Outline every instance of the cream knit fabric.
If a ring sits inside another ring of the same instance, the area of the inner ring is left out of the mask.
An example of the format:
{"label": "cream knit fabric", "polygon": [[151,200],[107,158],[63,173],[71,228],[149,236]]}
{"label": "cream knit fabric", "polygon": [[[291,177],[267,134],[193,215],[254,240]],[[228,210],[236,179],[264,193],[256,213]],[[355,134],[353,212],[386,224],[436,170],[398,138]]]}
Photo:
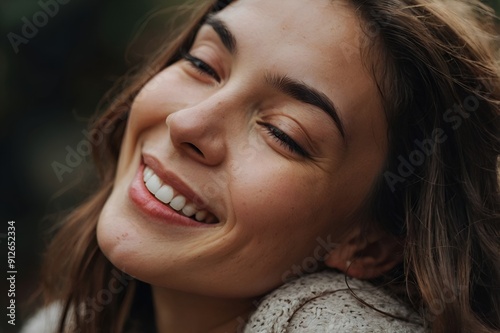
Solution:
{"label": "cream knit fabric", "polygon": [[354,293],[361,299],[375,308],[399,317],[408,318],[412,323],[391,318],[376,311],[360,303],[347,288],[344,275],[332,272],[322,272],[305,276],[282,286],[265,297],[250,318],[243,333],[320,333],[324,332],[347,333],[367,332],[394,333],[427,332],[420,323],[420,318],[405,305],[390,296],[385,292],[367,282],[349,279],[348,283]]}

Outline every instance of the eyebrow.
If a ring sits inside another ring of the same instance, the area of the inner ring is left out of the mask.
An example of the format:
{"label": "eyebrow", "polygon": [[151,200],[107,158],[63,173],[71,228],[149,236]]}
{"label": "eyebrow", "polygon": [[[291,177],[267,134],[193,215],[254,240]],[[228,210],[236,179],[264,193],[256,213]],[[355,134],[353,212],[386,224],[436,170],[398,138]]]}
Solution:
{"label": "eyebrow", "polygon": [[225,47],[230,53],[234,55],[237,50],[237,44],[235,36],[232,33],[227,26],[223,21],[212,14],[207,17],[205,24],[211,26],[217,34]]}
{"label": "eyebrow", "polygon": [[285,94],[301,102],[317,107],[325,112],[332,118],[338,129],[344,141],[346,137],[345,132],[345,127],[339,115],[338,110],[332,101],[325,94],[310,86],[302,82],[297,81],[286,76],[282,76],[270,74],[266,74],[266,80],[271,86]]}
{"label": "eyebrow", "polygon": [[[287,76],[274,75],[266,73],[266,82],[276,89],[289,96],[303,103],[315,106],[322,110],[332,118],[340,133],[345,142],[346,135],[345,132],[345,127],[339,115],[338,109],[327,95],[304,83],[293,79]],[[205,23],[213,28],[216,33],[227,50],[234,55],[237,51],[237,41],[234,35],[229,29],[227,24],[213,14],[207,17]]]}

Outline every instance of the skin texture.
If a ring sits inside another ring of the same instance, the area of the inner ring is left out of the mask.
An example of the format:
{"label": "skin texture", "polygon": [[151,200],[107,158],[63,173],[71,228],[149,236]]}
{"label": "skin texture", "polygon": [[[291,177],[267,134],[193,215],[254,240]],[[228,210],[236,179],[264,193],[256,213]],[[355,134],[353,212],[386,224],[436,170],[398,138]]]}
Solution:
{"label": "skin texture", "polygon": [[[376,176],[380,173],[387,149],[385,120],[377,88],[361,57],[359,41],[362,34],[359,20],[348,4],[326,0],[243,0],[236,2],[217,15],[235,36],[238,46],[233,55],[226,49],[212,27],[202,26],[190,53],[210,66],[221,80],[201,72],[184,59],[163,70],[145,86],[133,104],[122,147],[113,191],[104,208],[98,223],[98,241],[103,252],[114,265],[135,277],[152,285],[160,331],[193,332],[221,331],[238,326],[238,318],[252,310],[252,300],[282,284],[284,273],[313,255],[320,237],[343,245],[358,221],[365,218],[363,203]],[[153,156],[162,166],[190,187],[220,222],[199,228],[172,224],[144,213],[132,202],[129,191],[141,165],[143,155]],[[329,97],[337,107],[346,131],[344,140],[331,117],[317,107],[298,101],[270,85],[265,77],[282,75],[307,84]],[[307,157],[292,151],[268,132],[268,123],[283,131],[311,155]]]}

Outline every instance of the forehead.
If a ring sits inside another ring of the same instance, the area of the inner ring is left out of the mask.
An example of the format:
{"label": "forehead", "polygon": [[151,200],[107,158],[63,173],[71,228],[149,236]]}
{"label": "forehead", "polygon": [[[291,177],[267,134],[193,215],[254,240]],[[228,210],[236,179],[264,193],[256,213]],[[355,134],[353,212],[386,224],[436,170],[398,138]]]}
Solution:
{"label": "forehead", "polygon": [[240,33],[251,32],[253,37],[272,41],[281,47],[288,46],[297,48],[302,46],[309,47],[313,50],[324,51],[329,46],[337,45],[341,42],[348,43],[354,47],[361,34],[359,20],[350,4],[344,1],[316,0],[237,0],[219,15],[219,16],[234,24],[236,28],[240,27]]}

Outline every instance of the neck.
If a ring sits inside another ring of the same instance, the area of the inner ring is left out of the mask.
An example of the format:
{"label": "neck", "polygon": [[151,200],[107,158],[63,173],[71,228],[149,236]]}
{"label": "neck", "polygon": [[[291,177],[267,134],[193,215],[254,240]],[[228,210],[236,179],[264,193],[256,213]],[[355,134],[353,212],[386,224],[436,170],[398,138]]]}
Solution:
{"label": "neck", "polygon": [[218,298],[196,295],[178,291],[169,290],[157,287],[152,287],[154,305],[157,330],[158,333],[179,332],[199,333],[240,332],[242,329],[250,314],[255,308],[251,299],[239,300],[241,299],[228,299]]}

